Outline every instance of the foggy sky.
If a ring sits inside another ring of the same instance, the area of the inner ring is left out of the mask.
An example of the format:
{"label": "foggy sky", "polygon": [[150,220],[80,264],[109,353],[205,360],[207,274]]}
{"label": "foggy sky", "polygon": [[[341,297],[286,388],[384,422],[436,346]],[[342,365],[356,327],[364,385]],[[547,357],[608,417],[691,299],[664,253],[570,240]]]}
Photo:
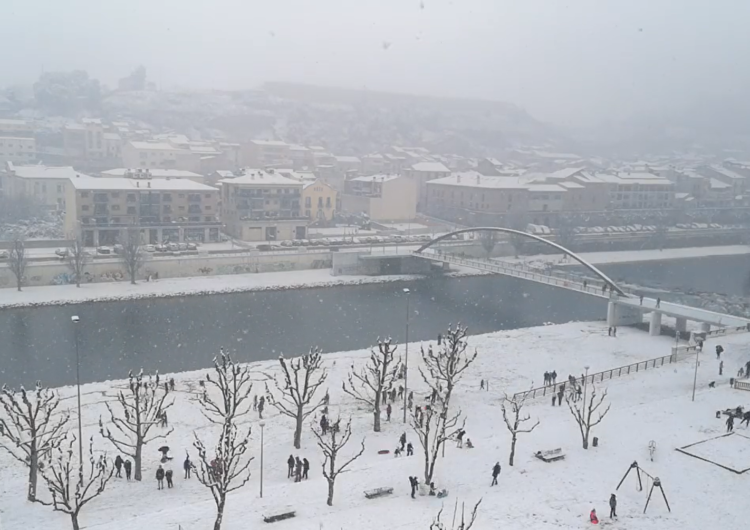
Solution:
{"label": "foggy sky", "polygon": [[42,71],[84,69],[110,86],[138,65],[145,64],[150,79],[163,87],[248,89],[264,81],[277,80],[423,94],[475,97],[506,101],[523,106],[537,118],[562,125],[587,124],[699,101],[703,98],[737,94],[750,88],[750,30],[750,1],[746,0],[437,0],[59,0],[0,0],[0,66],[0,85],[33,82]]}

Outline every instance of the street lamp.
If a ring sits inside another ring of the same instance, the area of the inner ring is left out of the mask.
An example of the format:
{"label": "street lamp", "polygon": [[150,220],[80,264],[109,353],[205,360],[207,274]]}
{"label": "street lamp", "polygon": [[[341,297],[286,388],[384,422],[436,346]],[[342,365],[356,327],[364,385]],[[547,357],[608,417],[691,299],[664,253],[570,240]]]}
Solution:
{"label": "street lamp", "polygon": [[584,387],[583,404],[584,409],[586,406],[586,398],[587,380],[589,368],[589,366],[585,366],[585,375],[583,383]]}
{"label": "street lamp", "polygon": [[263,498],[263,480],[264,458],[264,433],[265,421],[262,420],[258,423],[261,428],[261,440],[260,463],[260,498]]}
{"label": "street lamp", "polygon": [[82,417],[81,400],[80,377],[80,366],[79,343],[79,338],[78,325],[80,322],[79,316],[75,315],[70,318],[74,326],[75,343],[76,353],[76,374],[77,396],[78,424],[79,465],[79,469],[82,474],[83,459],[82,440]]}
{"label": "street lamp", "polygon": [[403,422],[406,423],[407,419],[407,410],[408,388],[408,357],[409,335],[409,311],[410,289],[404,287],[403,291],[406,296],[406,328],[405,351],[405,359],[404,382],[404,407]]}

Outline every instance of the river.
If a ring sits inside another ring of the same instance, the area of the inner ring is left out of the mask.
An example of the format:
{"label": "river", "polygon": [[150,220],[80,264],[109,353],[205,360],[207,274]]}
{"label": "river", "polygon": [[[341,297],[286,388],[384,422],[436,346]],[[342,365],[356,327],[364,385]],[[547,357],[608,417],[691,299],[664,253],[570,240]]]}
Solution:
{"label": "river", "polygon": [[[282,353],[293,357],[315,345],[329,352],[365,348],[375,343],[378,337],[390,336],[402,343],[406,332],[406,288],[410,289],[409,341],[433,339],[450,324],[459,322],[468,325],[472,334],[570,321],[604,319],[606,312],[605,302],[582,294],[503,276],[483,276],[458,278],[437,278],[404,282],[294,290],[95,303],[0,310],[0,383],[29,385],[38,379],[51,387],[75,383],[75,329],[69,317],[79,315],[79,349],[82,382],[124,378],[130,369],[159,370],[160,374],[205,368],[222,345],[239,361],[269,360]],[[747,256],[725,256],[710,258],[604,266],[603,270],[616,280],[670,290],[696,288],[704,291],[740,293],[748,275]]]}

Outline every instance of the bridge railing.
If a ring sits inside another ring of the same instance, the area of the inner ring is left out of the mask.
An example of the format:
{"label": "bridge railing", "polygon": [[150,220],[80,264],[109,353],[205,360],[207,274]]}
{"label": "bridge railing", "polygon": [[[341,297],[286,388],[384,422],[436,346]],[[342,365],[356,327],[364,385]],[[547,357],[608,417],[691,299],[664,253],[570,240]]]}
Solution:
{"label": "bridge railing", "polygon": [[[587,384],[605,381],[650,369],[658,368],[667,364],[671,364],[679,360],[679,354],[673,352],[672,354],[611,369],[575,378],[576,386],[582,385],[585,379]],[[527,391],[518,392],[513,395],[513,399],[532,399],[549,395],[557,394],[563,385],[566,391],[570,391],[571,383],[569,380],[564,380],[560,383],[534,388]]]}

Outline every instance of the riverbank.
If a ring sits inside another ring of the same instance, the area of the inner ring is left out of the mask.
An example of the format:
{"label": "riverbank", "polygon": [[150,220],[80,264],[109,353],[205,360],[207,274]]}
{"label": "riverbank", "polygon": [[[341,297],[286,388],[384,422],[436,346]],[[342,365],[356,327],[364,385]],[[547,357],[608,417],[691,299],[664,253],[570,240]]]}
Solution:
{"label": "riverbank", "polygon": [[[582,528],[592,507],[605,519],[608,498],[634,458],[653,476],[659,475],[673,511],[669,512],[659,491],[652,496],[646,515],[643,511],[650,485],[638,492],[633,473],[617,493],[619,518],[614,527],[660,530],[742,527],[742,510],[715,510],[719,504],[742,505],[745,489],[734,484],[743,477],[673,450],[707,438],[715,439],[694,449],[700,457],[702,446],[718,464],[748,468],[747,440],[738,434],[724,439],[724,420],[715,418],[714,411],[736,405],[737,393],[727,382],[744,360],[741,337],[724,337],[725,376],[717,377],[718,361],[709,356],[701,360],[695,402],[690,402],[695,368],[690,360],[597,383],[586,391],[606,394],[605,405],[612,408],[590,434],[599,438],[599,445],[583,451],[579,431],[566,405],[557,407],[547,398],[527,401],[524,411],[538,427],[518,438],[514,467],[506,466],[511,442],[499,409],[504,396],[539,383],[545,371],[556,370],[560,381],[589,367],[591,373],[670,353],[673,340],[623,328],[617,338],[607,337],[605,324],[581,322],[469,336],[469,348],[479,354],[456,387],[450,405],[463,411],[471,450],[448,443],[436,466],[435,485],[449,492],[443,519],[451,519],[454,502],[466,502],[467,512],[481,498],[475,529],[557,530]],[[282,523],[287,530],[334,529],[426,528],[444,504],[440,499],[423,495],[411,500],[406,476],[423,476],[424,456],[413,430],[403,424],[396,402],[392,421],[383,421],[382,433],[372,433],[372,413],[341,390],[350,368],[360,369],[369,357],[369,349],[324,354],[328,378],[321,391],[330,390],[330,417],[352,422],[353,439],[341,454],[351,455],[364,437],[365,451],[337,481],[333,506],[326,506],[326,482],[320,473],[323,458],[306,421],[300,451],[292,448],[293,422],[270,406],[265,408],[263,498],[259,494],[261,440],[258,414],[251,411],[242,419],[243,428],[253,426],[249,447],[251,479],[247,485],[229,495],[222,529],[241,530],[262,524],[262,515],[291,505],[298,516]],[[144,447],[144,482],[113,478],[102,494],[82,510],[82,527],[99,530],[122,530],[134,528],[211,528],[216,509],[209,491],[194,478],[182,479],[181,465],[186,452],[198,464],[193,442],[196,434],[210,446],[217,433],[201,413],[196,398],[206,369],[190,373],[162,373],[162,381],[173,376],[177,387],[168,398],[171,433],[157,426],[150,433],[164,436]],[[3,528],[69,529],[69,518],[48,507],[25,502],[27,468],[1,451],[0,511]],[[117,411],[116,392],[127,386],[124,380],[82,385],[82,437],[113,457],[113,447],[99,435],[99,418],[108,423],[107,401]],[[165,465],[175,471],[174,488],[157,491],[154,477],[161,444],[169,447],[175,459]],[[290,453],[310,460],[310,478],[297,484],[287,478],[285,461]],[[253,394],[265,393],[265,374],[279,375],[278,360],[252,363]],[[415,456],[399,458],[378,453],[382,450],[393,450],[402,431],[414,446]],[[534,452],[560,448],[567,458],[549,465],[534,458]],[[419,377],[408,379],[418,405],[429,392]],[[361,492],[378,487],[393,487],[393,495],[368,501]],[[61,388],[62,408],[75,410],[75,387]],[[415,373],[420,364],[418,343],[411,345],[410,369]],[[498,487],[490,487],[491,468],[499,460],[502,466]],[[209,365],[217,344],[205,351],[205,366]],[[654,462],[649,461],[649,442],[656,444]],[[49,498],[40,481],[39,490],[43,500]],[[480,390],[480,379],[489,383],[488,390]]]}

